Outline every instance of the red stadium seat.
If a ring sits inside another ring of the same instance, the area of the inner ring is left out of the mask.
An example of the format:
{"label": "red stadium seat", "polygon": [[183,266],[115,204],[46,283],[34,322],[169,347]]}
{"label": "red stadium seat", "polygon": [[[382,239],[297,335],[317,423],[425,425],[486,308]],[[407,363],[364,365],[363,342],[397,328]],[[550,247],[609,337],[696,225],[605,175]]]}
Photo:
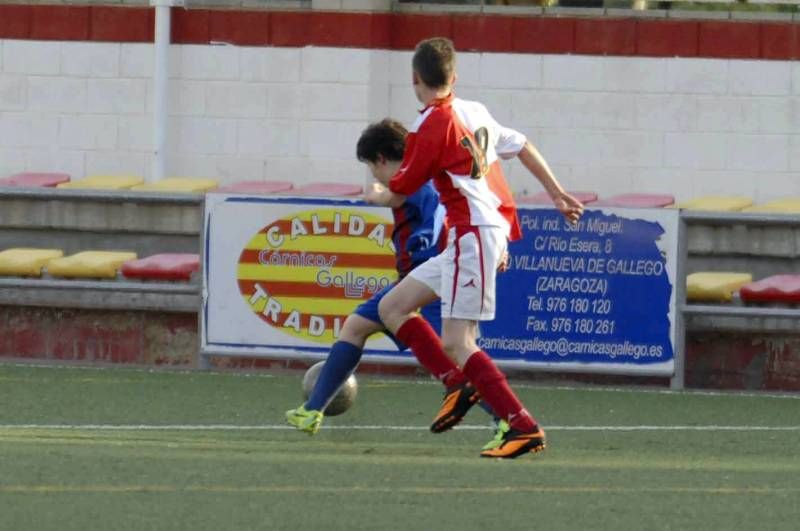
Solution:
{"label": "red stadium seat", "polygon": [[323,182],[316,182],[307,184],[298,188],[294,188],[290,193],[291,195],[304,196],[330,197],[351,196],[358,196],[362,194],[364,189],[359,185]]}
{"label": "red stadium seat", "polygon": [[674,196],[666,194],[621,194],[599,200],[591,205],[594,207],[600,206],[615,207],[646,208],[660,208],[669,206],[674,204]]}
{"label": "red stadium seat", "polygon": [[751,303],[770,303],[793,304],[800,304],[800,274],[782,274],[768,277],[758,281],[747,284],[740,288],[740,296],[743,301]]}
{"label": "red stadium seat", "polygon": [[214,190],[214,192],[227,193],[234,193],[264,195],[272,194],[291,191],[293,187],[292,182],[282,181],[241,181]]}
{"label": "red stadium seat", "polygon": [[200,259],[198,254],[178,253],[165,253],[125,262],[122,266],[121,271],[124,277],[145,280],[190,280],[192,273],[199,271]]}
{"label": "red stadium seat", "polygon": [[65,183],[70,181],[70,175],[62,173],[44,173],[26,172],[9,176],[0,180],[0,186],[19,187],[55,187],[59,184]]}
{"label": "red stadium seat", "polygon": [[[552,200],[547,192],[542,192],[529,196],[523,196],[516,199],[517,204],[542,204],[547,205],[552,204]],[[588,204],[597,201],[597,195],[595,192],[583,191],[569,191],[569,193],[584,204]]]}

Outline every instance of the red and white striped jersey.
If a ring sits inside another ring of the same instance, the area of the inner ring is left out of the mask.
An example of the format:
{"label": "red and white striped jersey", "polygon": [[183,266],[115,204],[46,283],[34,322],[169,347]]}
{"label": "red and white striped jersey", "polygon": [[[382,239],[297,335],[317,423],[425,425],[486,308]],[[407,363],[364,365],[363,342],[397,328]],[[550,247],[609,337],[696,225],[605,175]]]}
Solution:
{"label": "red and white striped jersey", "polygon": [[446,211],[448,226],[495,226],[504,228],[510,241],[521,238],[521,231],[512,195],[505,179],[499,159],[515,157],[527,141],[523,134],[498,124],[483,104],[456,98],[452,95],[434,102],[423,110],[409,132],[404,159],[398,172],[392,177],[389,187],[393,193],[411,195],[432,177]]}

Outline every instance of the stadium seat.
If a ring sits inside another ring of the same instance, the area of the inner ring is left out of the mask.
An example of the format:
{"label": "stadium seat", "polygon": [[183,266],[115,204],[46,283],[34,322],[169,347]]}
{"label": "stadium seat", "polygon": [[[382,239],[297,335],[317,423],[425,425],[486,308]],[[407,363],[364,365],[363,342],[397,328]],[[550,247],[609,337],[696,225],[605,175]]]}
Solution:
{"label": "stadium seat", "polygon": [[630,194],[621,194],[602,199],[592,204],[593,207],[601,206],[612,207],[645,208],[662,208],[674,204],[674,196],[667,194],[644,194],[632,193]]}
{"label": "stadium seat", "polygon": [[265,195],[291,191],[293,188],[292,182],[282,181],[243,181],[224,186],[213,191],[223,193],[257,194],[256,195],[266,194]]}
{"label": "stadium seat", "polygon": [[358,185],[338,183],[320,182],[310,183],[294,189],[290,191],[290,195],[303,196],[332,197],[349,196],[349,197],[362,195],[363,191],[362,187]]}
{"label": "stadium seat", "polygon": [[750,198],[734,196],[703,196],[679,204],[677,208],[691,210],[721,212],[733,212],[740,211],[752,206],[753,202]]}
{"label": "stadium seat", "polygon": [[146,280],[190,280],[193,273],[198,271],[200,266],[200,258],[198,254],[180,253],[164,253],[125,262],[121,267],[121,271],[124,277],[128,278]]}
{"label": "stadium seat", "polygon": [[47,272],[52,276],[71,278],[116,278],[118,270],[123,263],[137,258],[136,253],[132,252],[87,251],[52,260],[47,265]]}
{"label": "stadium seat", "polygon": [[170,177],[155,182],[133,186],[131,190],[136,191],[169,192],[184,193],[203,193],[214,189],[218,187],[218,182],[212,179],[175,177]]}
{"label": "stadium seat", "polygon": [[[536,194],[528,196],[522,196],[517,198],[516,201],[519,204],[542,204],[547,205],[552,204],[552,200],[547,192],[541,192]],[[598,196],[595,192],[581,191],[570,191],[569,193],[584,204],[589,204],[597,201]]]}
{"label": "stadium seat", "polygon": [[0,180],[0,186],[19,187],[54,187],[60,184],[70,182],[70,175],[63,173],[44,173],[26,172],[9,176]]}
{"label": "stadium seat", "polygon": [[687,301],[728,302],[732,300],[733,295],[740,287],[753,281],[751,273],[726,272],[696,272],[687,276]]}
{"label": "stadium seat", "polygon": [[800,304],[800,274],[783,274],[779,275],[774,275],[761,280],[744,285],[740,289],[740,296],[743,301],[750,303],[769,303],[792,304]]}
{"label": "stadium seat", "polygon": [[114,190],[124,190],[143,183],[143,178],[136,176],[97,175],[66,183],[59,184],[57,187],[61,189],[91,189]]}
{"label": "stadium seat", "polygon": [[0,275],[40,277],[43,267],[50,261],[63,256],[63,251],[54,249],[13,248],[0,252]]}
{"label": "stadium seat", "polygon": [[789,214],[800,214],[800,198],[783,198],[759,205],[757,205],[744,209],[745,212],[760,213]]}

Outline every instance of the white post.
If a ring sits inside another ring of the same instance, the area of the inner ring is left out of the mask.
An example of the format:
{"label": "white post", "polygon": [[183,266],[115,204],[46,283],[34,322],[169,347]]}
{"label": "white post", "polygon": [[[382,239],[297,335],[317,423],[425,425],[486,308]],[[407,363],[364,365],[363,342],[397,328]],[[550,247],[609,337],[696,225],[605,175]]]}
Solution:
{"label": "white post", "polygon": [[169,49],[170,43],[171,19],[171,6],[175,4],[175,0],[151,0],[150,4],[155,7],[154,67],[153,75],[154,89],[154,104],[153,117],[154,121],[153,138],[153,153],[152,180],[157,181],[165,178],[166,168],[166,150],[169,113],[168,104]]}

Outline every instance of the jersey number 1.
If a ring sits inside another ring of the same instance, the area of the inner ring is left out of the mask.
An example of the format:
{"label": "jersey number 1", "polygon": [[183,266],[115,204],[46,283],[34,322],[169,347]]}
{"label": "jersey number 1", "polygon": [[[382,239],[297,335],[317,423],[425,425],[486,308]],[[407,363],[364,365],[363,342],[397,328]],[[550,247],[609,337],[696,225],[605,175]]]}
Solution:
{"label": "jersey number 1", "polygon": [[460,144],[469,151],[472,157],[473,161],[470,173],[471,179],[478,179],[485,176],[488,172],[488,165],[486,156],[486,152],[488,147],[488,131],[486,127],[481,127],[474,132],[474,137],[467,135],[462,138]]}

